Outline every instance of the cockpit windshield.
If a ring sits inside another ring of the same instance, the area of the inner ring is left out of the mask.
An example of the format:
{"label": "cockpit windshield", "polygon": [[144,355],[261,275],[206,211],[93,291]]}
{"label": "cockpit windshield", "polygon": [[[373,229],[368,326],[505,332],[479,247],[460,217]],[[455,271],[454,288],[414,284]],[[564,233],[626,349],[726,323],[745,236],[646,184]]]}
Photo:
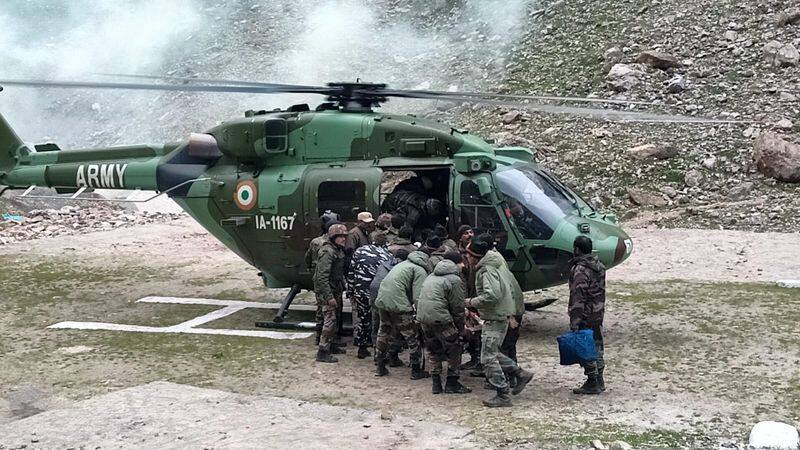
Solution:
{"label": "cockpit windshield", "polygon": [[542,240],[550,239],[561,220],[569,214],[574,214],[578,212],[578,201],[562,186],[545,174],[533,167],[527,166],[518,166],[509,170],[496,173],[496,180],[511,213],[515,223],[521,234],[527,239]]}

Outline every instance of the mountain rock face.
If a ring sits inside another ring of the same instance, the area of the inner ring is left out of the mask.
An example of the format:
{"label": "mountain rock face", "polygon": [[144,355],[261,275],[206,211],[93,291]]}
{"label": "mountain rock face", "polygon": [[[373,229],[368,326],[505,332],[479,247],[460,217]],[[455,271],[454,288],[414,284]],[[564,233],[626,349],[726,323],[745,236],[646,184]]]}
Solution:
{"label": "mountain rock face", "polygon": [[[800,226],[800,185],[794,182],[794,147],[800,143],[800,55],[800,12],[794,0],[701,0],[681,3],[639,0],[626,2],[581,0],[567,1],[544,1],[532,16],[505,77],[496,83],[503,91],[603,98],[647,103],[624,106],[602,105],[606,109],[656,112],[686,117],[718,119],[716,123],[645,123],[606,121],[573,116],[531,113],[528,121],[504,124],[495,119],[505,112],[479,106],[456,109],[456,113],[443,118],[456,121],[476,134],[514,136],[514,140],[532,142],[539,162],[604,210],[611,210],[633,224],[785,231]],[[644,194],[663,193],[670,201]]]}

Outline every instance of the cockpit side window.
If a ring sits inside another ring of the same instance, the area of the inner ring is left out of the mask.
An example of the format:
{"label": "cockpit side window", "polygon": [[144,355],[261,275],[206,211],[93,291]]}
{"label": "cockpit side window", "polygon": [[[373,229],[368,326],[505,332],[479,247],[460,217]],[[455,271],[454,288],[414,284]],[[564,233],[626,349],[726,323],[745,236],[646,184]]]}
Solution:
{"label": "cockpit side window", "polygon": [[506,244],[507,238],[506,230],[495,206],[481,196],[476,182],[472,180],[463,180],[460,186],[460,196],[461,224],[467,224],[474,228],[477,234],[488,232],[493,234],[498,244],[498,248],[504,248]]}

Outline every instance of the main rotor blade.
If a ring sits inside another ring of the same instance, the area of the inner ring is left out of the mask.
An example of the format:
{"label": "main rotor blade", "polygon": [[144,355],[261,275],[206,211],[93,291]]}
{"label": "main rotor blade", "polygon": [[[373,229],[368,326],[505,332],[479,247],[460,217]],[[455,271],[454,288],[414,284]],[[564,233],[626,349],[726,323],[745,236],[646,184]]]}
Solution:
{"label": "main rotor blade", "polygon": [[[452,101],[466,103],[470,102],[530,110],[543,113],[572,115],[604,120],[627,122],[658,123],[686,123],[709,124],[733,124],[752,123],[747,121],[702,118],[686,116],[610,109],[578,107],[546,104],[540,103],[518,102],[453,96],[446,99]],[[427,97],[422,95],[415,95],[414,98],[441,100],[438,96]]]}
{"label": "main rotor blade", "polygon": [[319,89],[323,90],[329,88],[321,86],[293,85],[288,84],[270,83],[223,79],[196,78],[190,77],[157,76],[151,75],[129,74],[105,73],[97,73],[97,75],[112,77],[132,78],[181,82],[188,83],[207,83],[215,85],[232,85],[275,88],[282,89],[305,90]]}
{"label": "main rotor blade", "polygon": [[[366,92],[373,95],[408,98],[433,98],[429,96],[440,96],[443,100],[453,97],[497,98],[519,100],[530,100],[597,103],[618,104],[629,104],[655,106],[656,104],[650,102],[582,97],[547,96],[519,94],[504,94],[484,92],[417,90],[380,89]],[[103,73],[99,75],[157,80],[234,85],[276,87],[285,87],[295,89],[309,89],[313,86],[290,85],[225,79],[192,78],[180,77],[127,74],[110,74]],[[427,97],[417,97],[423,94]]]}
{"label": "main rotor blade", "polygon": [[4,85],[28,87],[69,88],[106,89],[141,90],[168,91],[201,92],[246,93],[260,94],[275,93],[307,93],[327,95],[331,90],[330,88],[314,87],[305,87],[301,89],[281,85],[271,86],[218,85],[187,84],[179,85],[135,83],[76,82],[70,81],[30,80],[0,80],[0,85]]}
{"label": "main rotor blade", "polygon": [[[431,96],[439,97],[444,100],[454,97],[483,98],[494,98],[524,100],[572,102],[600,103],[617,104],[628,104],[656,106],[654,103],[637,101],[583,97],[546,96],[538,95],[510,94],[505,94],[482,92],[473,92],[417,90],[382,90],[381,94],[387,96],[410,98],[432,98]],[[424,95],[427,97],[418,97]]]}

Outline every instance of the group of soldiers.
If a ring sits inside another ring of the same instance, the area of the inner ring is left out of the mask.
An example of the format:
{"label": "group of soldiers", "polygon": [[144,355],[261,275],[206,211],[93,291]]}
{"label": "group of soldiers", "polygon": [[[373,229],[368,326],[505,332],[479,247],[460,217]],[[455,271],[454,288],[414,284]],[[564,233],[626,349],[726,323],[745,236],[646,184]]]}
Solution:
{"label": "group of soldiers", "polygon": [[[512,406],[510,394],[519,394],[533,378],[533,374],[517,365],[516,345],[524,311],[523,292],[502,255],[494,247],[494,238],[488,234],[475,235],[469,226],[461,226],[452,240],[441,224],[423,231],[421,241],[412,241],[417,231],[408,226],[405,215],[384,213],[375,220],[369,211],[358,214],[358,223],[350,230],[331,212],[322,216],[323,234],[311,242],[306,259],[313,276],[317,305],[317,362],[337,363],[336,354],[345,354],[341,333],[343,298],[345,293],[352,306],[354,343],[358,348],[357,358],[363,359],[373,356],[376,376],[389,375],[389,367],[405,366],[398,355],[408,347],[412,380],[432,377],[432,393],[468,393],[472,390],[459,382],[460,371],[470,370],[471,375],[485,377],[485,387],[497,393],[483,404],[489,407]],[[591,239],[580,236],[575,242],[575,254],[570,279],[570,326],[572,330],[592,328],[600,357],[595,362],[584,364],[587,381],[574,393],[597,394],[604,390],[602,325],[605,294],[605,268],[591,253]],[[467,364],[461,364],[465,346],[472,358]],[[368,350],[374,346],[375,356]],[[431,372],[425,370],[423,359]]]}

